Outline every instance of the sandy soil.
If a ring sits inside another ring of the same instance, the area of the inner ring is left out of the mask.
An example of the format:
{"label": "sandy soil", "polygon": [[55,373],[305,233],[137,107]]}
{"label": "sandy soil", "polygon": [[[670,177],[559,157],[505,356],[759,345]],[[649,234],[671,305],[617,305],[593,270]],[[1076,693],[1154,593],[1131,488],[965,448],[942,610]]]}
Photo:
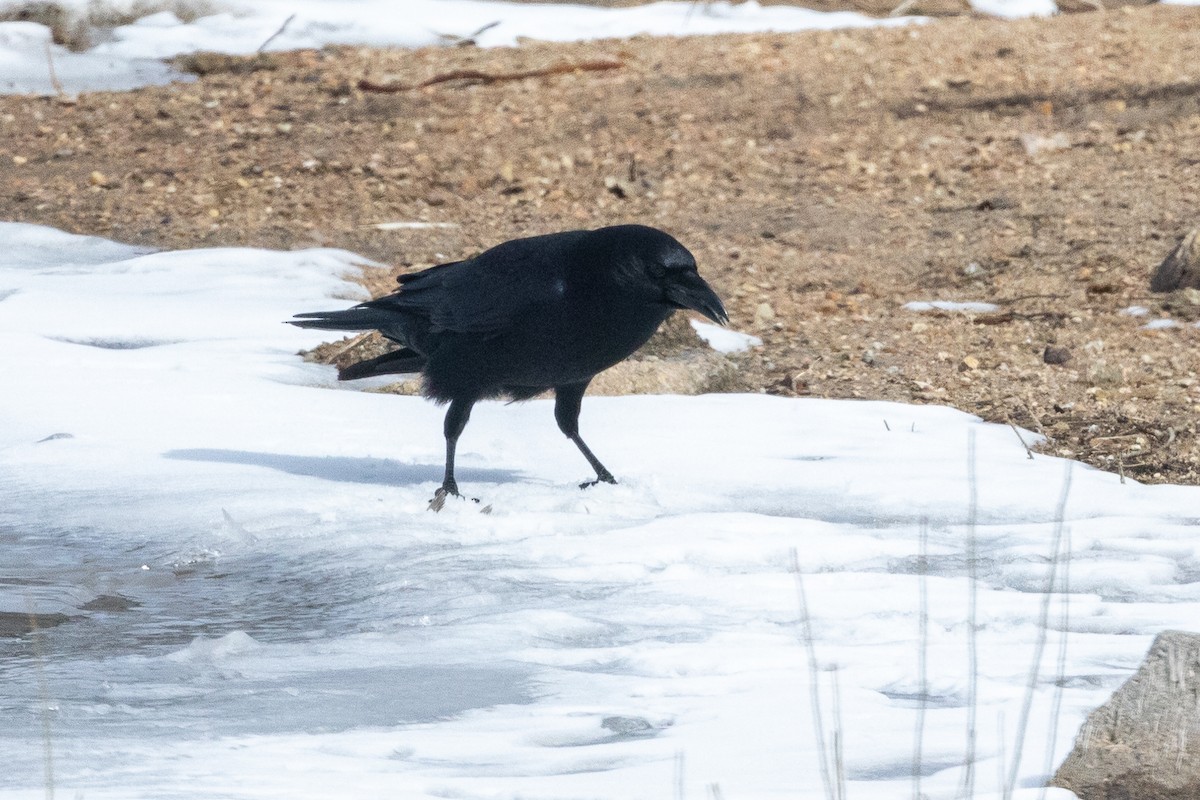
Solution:
{"label": "sandy soil", "polygon": [[[186,64],[206,73],[194,84],[77,98],[0,98],[0,217],[161,246],[345,247],[404,269],[461,257],[514,236],[632,221],[666,228],[688,245],[729,305],[735,328],[761,335],[765,344],[742,363],[738,386],[775,393],[946,404],[1047,434],[1047,449],[1146,481],[1200,482],[1196,413],[1200,410],[1200,292],[1151,295],[1148,276],[1197,220],[1200,160],[1200,9],[1154,6],[1016,22],[961,17],[900,29],[548,45],[485,51],[468,47],[407,51],[342,48],[242,59],[192,58]],[[597,62],[619,67],[492,82],[459,79],[391,94],[360,90],[360,79],[410,85],[463,69],[497,75]],[[994,313],[919,313],[903,308],[909,300],[994,302]],[[377,229],[377,223],[417,221],[445,227]],[[1147,320],[1170,317],[1184,325],[1145,331]],[[1122,313],[1133,304],[1149,309],[1145,318]]]}

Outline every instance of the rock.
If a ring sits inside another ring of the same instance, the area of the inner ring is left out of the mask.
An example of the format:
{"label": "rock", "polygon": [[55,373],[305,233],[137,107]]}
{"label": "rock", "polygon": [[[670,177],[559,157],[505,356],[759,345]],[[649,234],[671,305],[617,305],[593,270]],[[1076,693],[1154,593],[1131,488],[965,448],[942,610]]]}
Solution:
{"label": "rock", "polygon": [[959,372],[972,371],[979,369],[981,363],[978,358],[970,355],[968,355],[961,360],[958,366]]}
{"label": "rock", "polygon": [[0,637],[11,637],[20,636],[43,629],[53,627],[68,622],[72,618],[60,613],[36,613],[0,611]]}
{"label": "rock", "polygon": [[770,303],[763,301],[757,307],[755,313],[755,326],[762,327],[771,323],[775,320],[775,313],[773,308]]}
{"label": "rock", "polygon": [[642,359],[634,358],[624,361],[597,375],[590,385],[588,391],[589,395],[670,394],[688,395],[740,391],[746,391],[734,362],[724,355],[708,350],[682,353],[670,359]]}
{"label": "rock", "polygon": [[1150,287],[1153,292],[1168,292],[1183,288],[1200,289],[1200,228],[1192,230],[1158,267],[1151,279]]}
{"label": "rock", "polygon": [[1058,346],[1049,345],[1044,349],[1043,356],[1043,362],[1052,365],[1061,365],[1065,364],[1071,360],[1072,356],[1070,352],[1067,348]]}
{"label": "rock", "polygon": [[138,601],[119,595],[101,595],[79,606],[80,610],[107,612],[125,612],[142,605]]}
{"label": "rock", "polygon": [[1066,133],[1060,132],[1050,136],[1034,133],[1024,133],[1019,136],[1020,143],[1028,155],[1033,156],[1043,152],[1052,152],[1071,148],[1071,142],[1069,137]]}
{"label": "rock", "polygon": [[1200,703],[1200,634],[1180,631],[1165,631],[1157,636],[1137,673],[1118,689],[1107,703],[1091,713],[1079,733],[1073,750],[1056,772],[1049,785],[1071,790],[1083,800],[1193,800],[1200,796]]}
{"label": "rock", "polygon": [[1099,359],[1088,366],[1086,373],[1087,380],[1090,386],[1113,388],[1124,385],[1126,377],[1124,369],[1118,364],[1111,364],[1104,359]]}

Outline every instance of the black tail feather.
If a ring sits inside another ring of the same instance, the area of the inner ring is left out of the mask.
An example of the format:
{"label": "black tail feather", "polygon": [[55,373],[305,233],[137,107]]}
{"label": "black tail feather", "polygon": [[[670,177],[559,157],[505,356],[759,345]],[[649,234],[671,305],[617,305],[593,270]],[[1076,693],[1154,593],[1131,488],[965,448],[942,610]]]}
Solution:
{"label": "black tail feather", "polygon": [[408,348],[403,348],[377,357],[353,364],[339,370],[338,379],[342,381],[351,380],[382,375],[415,373],[420,371],[425,363],[424,357]]}
{"label": "black tail feather", "polygon": [[387,327],[396,323],[396,314],[384,310],[362,306],[358,306],[346,310],[322,312],[313,312],[298,314],[288,323],[302,328],[345,331],[377,329],[381,327]]}

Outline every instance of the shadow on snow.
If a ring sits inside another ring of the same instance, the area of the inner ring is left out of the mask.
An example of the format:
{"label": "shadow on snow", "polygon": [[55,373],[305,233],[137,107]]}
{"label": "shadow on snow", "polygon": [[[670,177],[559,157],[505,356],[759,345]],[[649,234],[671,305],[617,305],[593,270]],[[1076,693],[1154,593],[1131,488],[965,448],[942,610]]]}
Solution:
{"label": "shadow on snow", "polygon": [[[443,477],[443,464],[408,464],[389,459],[366,457],[322,456],[305,456],[223,449],[196,448],[171,450],[163,454],[167,459],[236,464],[264,467],[296,475],[340,482],[397,486],[427,483],[440,483]],[[462,481],[476,483],[499,483],[513,481],[521,476],[517,471],[503,469],[458,467],[455,475]]]}

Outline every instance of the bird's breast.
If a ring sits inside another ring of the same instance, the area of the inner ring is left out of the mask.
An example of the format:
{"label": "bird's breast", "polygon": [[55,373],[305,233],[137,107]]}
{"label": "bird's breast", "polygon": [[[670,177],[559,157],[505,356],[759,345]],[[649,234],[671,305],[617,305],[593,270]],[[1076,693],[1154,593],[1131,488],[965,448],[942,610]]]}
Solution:
{"label": "bird's breast", "polygon": [[497,364],[504,367],[506,382],[550,386],[585,380],[626,358],[645,343],[671,312],[662,306],[637,305],[618,309],[605,309],[606,313],[542,313],[512,333],[495,340]]}

